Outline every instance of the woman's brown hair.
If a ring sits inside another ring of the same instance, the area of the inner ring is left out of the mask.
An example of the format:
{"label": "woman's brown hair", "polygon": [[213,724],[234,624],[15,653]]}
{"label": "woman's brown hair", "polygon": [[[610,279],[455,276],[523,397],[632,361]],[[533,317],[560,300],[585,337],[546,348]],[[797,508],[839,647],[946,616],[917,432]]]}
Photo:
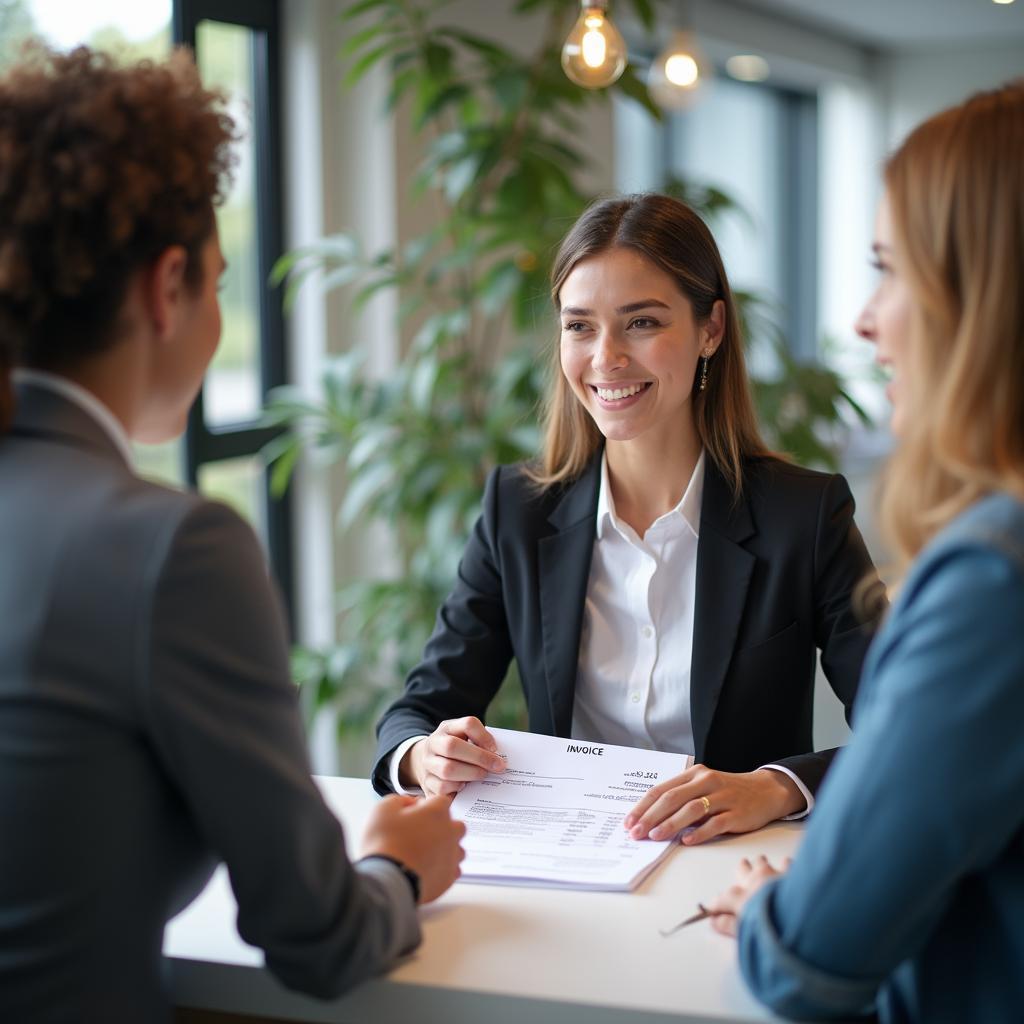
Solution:
{"label": "woman's brown hair", "polygon": [[903,376],[911,395],[898,446],[884,473],[881,496],[881,521],[901,572],[933,535],[979,497],[1000,490],[1024,497],[1024,131],[1024,79],[997,90],[979,94],[921,124],[889,159],[884,176],[894,235],[894,256],[911,289],[914,310],[907,345],[909,367]]}
{"label": "woman's brown hair", "polygon": [[[742,492],[744,458],[771,454],[760,438],[747,376],[736,307],[716,243],[705,223],[687,204],[666,195],[640,194],[597,201],[583,213],[561,243],[552,271],[552,298],[557,311],[561,287],[578,262],[615,248],[633,249],[670,276],[691,304],[696,323],[706,322],[716,301],[724,302],[725,326],[722,340],[710,361],[706,390],[693,386],[693,405],[696,429],[705,449],[737,496]],[[544,487],[577,478],[601,445],[601,435],[590,416],[576,398],[560,369],[559,346],[556,340],[545,412],[545,438],[539,463],[529,471],[532,480]]]}
{"label": "woman's brown hair", "polygon": [[9,371],[18,363],[59,370],[103,349],[117,340],[118,317],[131,276],[171,245],[182,245],[187,252],[186,282],[195,289],[202,281],[201,248],[214,227],[213,211],[228,184],[235,127],[225,112],[223,95],[204,89],[189,54],[180,50],[164,62],[119,66],[109,57],[82,47],[62,55],[37,46],[0,79],[0,433],[8,427],[14,409]]}

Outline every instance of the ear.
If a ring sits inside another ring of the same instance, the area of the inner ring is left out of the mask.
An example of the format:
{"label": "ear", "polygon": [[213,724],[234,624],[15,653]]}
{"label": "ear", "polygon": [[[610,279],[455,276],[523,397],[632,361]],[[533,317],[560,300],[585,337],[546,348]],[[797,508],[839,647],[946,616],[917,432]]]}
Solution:
{"label": "ear", "polygon": [[723,339],[726,325],[726,313],[724,301],[720,299],[715,301],[708,317],[701,327],[701,354],[709,356],[715,352]]}
{"label": "ear", "polygon": [[158,340],[166,340],[176,335],[186,296],[185,272],[188,258],[185,248],[179,244],[164,249],[143,275],[143,298],[146,312]]}

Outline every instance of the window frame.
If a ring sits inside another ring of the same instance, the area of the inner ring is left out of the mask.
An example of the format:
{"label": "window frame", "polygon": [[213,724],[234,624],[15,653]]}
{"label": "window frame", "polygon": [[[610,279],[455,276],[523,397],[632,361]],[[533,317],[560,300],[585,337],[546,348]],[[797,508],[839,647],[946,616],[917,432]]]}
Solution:
{"label": "window frame", "polygon": [[[820,361],[819,294],[819,106],[817,93],[771,82],[742,82],[732,78],[723,66],[715,66],[715,77],[729,82],[730,87],[769,92],[778,103],[781,143],[778,188],[775,199],[783,226],[778,250],[781,261],[781,293],[772,297],[778,304],[778,317],[789,351],[798,358],[810,362]],[[672,169],[673,142],[687,132],[685,110],[675,114],[667,114],[659,133],[660,149],[658,155],[662,180]]]}
{"label": "window frame", "polygon": [[[197,27],[205,19],[252,30],[253,106],[257,263],[259,307],[259,366],[261,395],[287,382],[286,344],[281,291],[268,285],[271,269],[283,250],[280,96],[280,13],[278,0],[172,0],[172,38],[174,45],[187,45],[195,54]],[[257,455],[264,445],[279,433],[279,428],[264,427],[254,420],[210,428],[204,416],[204,392],[201,388],[190,411],[182,448],[182,475],[189,485],[197,488],[201,467],[226,460]],[[284,598],[289,620],[293,622],[295,605],[292,540],[292,501],[290,491],[279,499],[270,495],[269,474],[263,469],[263,509],[269,560]]]}

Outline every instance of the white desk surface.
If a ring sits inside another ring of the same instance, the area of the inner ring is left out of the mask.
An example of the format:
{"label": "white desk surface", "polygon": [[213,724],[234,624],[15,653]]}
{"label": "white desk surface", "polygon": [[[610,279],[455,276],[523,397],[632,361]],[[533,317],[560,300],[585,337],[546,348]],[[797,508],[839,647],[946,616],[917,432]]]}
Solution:
{"label": "white desk surface", "polygon": [[[235,929],[236,905],[222,866],[198,899],[168,925],[164,949],[173,1002],[181,1006],[310,1022],[445,1024],[521,1024],[526,1021],[566,1024],[741,1022],[776,1019],[748,995],[736,966],[734,941],[715,933],[708,922],[698,922],[665,939],[658,933],[731,884],[739,858],[764,853],[776,862],[797,847],[800,825],[779,822],[750,835],[727,838],[699,848],[678,847],[637,890],[630,893],[599,893],[458,883],[437,902],[421,910],[424,944],[386,976],[363,983],[338,1000],[323,1002],[287,990],[263,967],[263,952],[242,942]],[[359,840],[363,821],[377,798],[366,779],[318,778],[328,804],[344,823],[350,846]]]}

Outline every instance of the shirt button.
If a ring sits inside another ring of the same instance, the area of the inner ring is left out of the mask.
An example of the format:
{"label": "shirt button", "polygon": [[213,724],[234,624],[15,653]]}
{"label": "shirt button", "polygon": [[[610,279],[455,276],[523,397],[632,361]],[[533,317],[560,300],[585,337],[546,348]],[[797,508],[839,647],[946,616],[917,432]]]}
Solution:
{"label": "shirt button", "polygon": [[631,696],[632,703],[640,703],[641,697],[639,693],[634,692]]}
{"label": "shirt button", "polygon": [[651,626],[645,625],[642,629],[642,635],[644,638],[649,639],[653,636],[653,630]]}

